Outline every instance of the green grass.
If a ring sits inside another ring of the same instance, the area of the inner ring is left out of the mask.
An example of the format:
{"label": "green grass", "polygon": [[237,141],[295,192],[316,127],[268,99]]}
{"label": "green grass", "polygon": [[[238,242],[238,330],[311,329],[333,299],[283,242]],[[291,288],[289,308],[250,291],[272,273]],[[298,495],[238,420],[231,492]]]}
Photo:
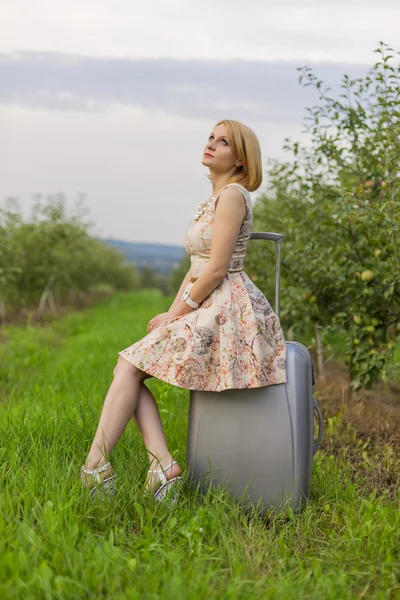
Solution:
{"label": "green grass", "polygon": [[[400,543],[400,495],[391,500],[384,492],[366,491],[364,478],[354,479],[345,457],[335,457],[322,447],[315,458],[310,502],[301,514],[268,515],[264,520],[239,508],[222,489],[211,490],[204,496],[185,488],[177,506],[168,507],[142,495],[142,487],[147,467],[145,450],[133,424],[129,425],[113,454],[113,463],[118,475],[118,489],[113,503],[89,500],[77,476],[96,428],[103,400],[109,386],[119,351],[146,334],[147,320],[168,308],[170,302],[154,291],[116,296],[87,311],[68,315],[46,327],[6,328],[0,348],[1,403],[0,408],[0,465],[1,473],[0,520],[0,599],[112,598],[147,599],[159,598],[184,599],[351,599],[355,598],[394,599],[400,597],[399,553]],[[158,400],[170,448],[175,457],[184,464],[189,392],[152,379],[147,382]]]}

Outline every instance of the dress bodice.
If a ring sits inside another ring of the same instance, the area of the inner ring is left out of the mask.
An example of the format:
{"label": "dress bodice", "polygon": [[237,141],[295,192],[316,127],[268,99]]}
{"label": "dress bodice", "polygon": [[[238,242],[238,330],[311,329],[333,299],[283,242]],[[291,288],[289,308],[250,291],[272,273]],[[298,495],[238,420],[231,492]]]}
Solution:
{"label": "dress bodice", "polygon": [[[190,257],[193,276],[198,277],[209,261],[211,257],[211,248],[212,230],[215,217],[216,207],[216,203],[222,190],[221,189],[215,199],[211,201],[206,210],[197,222],[194,219],[185,235],[184,242],[184,246]],[[253,218],[251,198],[248,190],[243,186],[237,183],[229,183],[224,189],[229,186],[236,186],[242,193],[246,203],[246,216],[242,223],[227,272],[232,273],[239,272],[243,270],[247,247],[253,228]]]}

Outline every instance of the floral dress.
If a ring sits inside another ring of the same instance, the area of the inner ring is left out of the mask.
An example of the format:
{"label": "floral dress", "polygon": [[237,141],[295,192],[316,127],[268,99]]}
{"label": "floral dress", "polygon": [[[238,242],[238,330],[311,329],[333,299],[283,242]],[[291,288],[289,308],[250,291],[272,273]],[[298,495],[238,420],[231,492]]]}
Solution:
{"label": "floral dress", "polygon": [[[279,319],[264,295],[251,280],[243,269],[247,246],[252,231],[253,219],[251,199],[248,190],[239,184],[231,183],[241,191],[246,203],[247,213],[240,230],[230,264],[224,278],[197,308],[185,314],[163,322],[144,337],[118,353],[126,360],[152,376],[179,387],[195,390],[222,391],[226,389],[252,388],[284,383],[286,379],[286,344]],[[184,246],[190,256],[192,276],[198,277],[206,266],[210,258],[212,231],[218,196],[211,202],[198,221],[193,220],[185,235]],[[189,282],[186,289],[190,289],[194,282]]]}

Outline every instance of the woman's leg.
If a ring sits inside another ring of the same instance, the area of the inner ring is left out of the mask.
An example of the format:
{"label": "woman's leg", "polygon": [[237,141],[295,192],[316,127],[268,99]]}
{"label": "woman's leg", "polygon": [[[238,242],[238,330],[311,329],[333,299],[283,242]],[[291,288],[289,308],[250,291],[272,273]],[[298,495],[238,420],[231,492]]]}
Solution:
{"label": "woman's leg", "polygon": [[[90,470],[103,466],[107,461],[112,450],[121,436],[131,418],[135,421],[143,438],[153,468],[165,467],[173,460],[168,450],[157,405],[153,396],[143,382],[147,378],[151,376],[132,365],[121,356],[118,361],[113,373],[114,377],[105,399],[97,430],[85,463],[85,469]],[[178,475],[182,472],[177,464],[166,473],[167,479]],[[103,480],[113,472],[111,466],[102,475]],[[147,481],[147,487],[152,487],[153,480],[158,481],[152,477]],[[88,483],[88,478],[82,473],[82,479]]]}
{"label": "woman's leg", "polygon": [[[173,458],[170,453],[167,444],[157,404],[152,393],[142,381],[140,388],[140,395],[136,410],[132,418],[136,424],[143,439],[148,455],[151,469],[155,469],[164,468],[172,462]],[[181,475],[182,471],[179,465],[176,464],[165,472],[166,478],[169,479]],[[146,484],[147,489],[152,488],[159,480],[156,474],[149,474]]]}
{"label": "woman's leg", "polygon": [[125,429],[137,406],[140,390],[140,384],[148,375],[134,366],[124,359],[121,356],[113,372],[114,378],[106,395],[96,433],[94,438],[85,463],[85,469],[90,470],[103,466],[108,460],[109,455]]}

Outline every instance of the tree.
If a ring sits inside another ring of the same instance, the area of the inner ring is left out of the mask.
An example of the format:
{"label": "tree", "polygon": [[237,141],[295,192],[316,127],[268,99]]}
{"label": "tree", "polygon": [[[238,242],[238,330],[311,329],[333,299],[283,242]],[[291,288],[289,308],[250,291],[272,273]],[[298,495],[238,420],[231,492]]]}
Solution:
{"label": "tree", "polygon": [[190,255],[186,253],[181,260],[178,266],[171,270],[170,279],[170,287],[172,294],[176,295],[185,276],[190,269],[191,263]]}
{"label": "tree", "polygon": [[[308,109],[308,131],[312,142],[308,148],[286,138],[284,147],[291,155],[291,159],[283,163],[275,162],[269,170],[270,194],[257,202],[255,209],[255,228],[279,231],[285,235],[282,265],[282,321],[287,325],[308,329],[318,323],[324,335],[338,331],[345,331],[346,341],[343,358],[350,370],[350,389],[370,388],[379,377],[384,380],[394,375],[396,368],[393,358],[394,339],[393,330],[400,323],[400,205],[399,200],[400,178],[400,66],[393,63],[394,51],[382,42],[376,51],[380,58],[365,77],[352,80],[345,74],[342,81],[343,92],[335,99],[307,66],[300,69],[300,82],[305,86],[311,85],[318,91],[320,104]],[[249,259],[259,280],[263,281],[263,271],[257,268],[257,253],[253,249]]]}
{"label": "tree", "polygon": [[36,305],[41,313],[47,304],[54,310],[74,294],[81,296],[100,284],[106,284],[112,289],[121,289],[128,290],[137,288],[139,283],[136,266],[125,263],[122,253],[109,247],[90,235],[90,223],[85,222],[81,210],[71,216],[67,215],[64,195],[49,196],[43,204],[41,196],[33,206],[30,219],[25,221],[21,216],[18,202],[14,199],[8,199],[0,210],[0,305],[3,322],[5,322],[8,305],[15,311]]}
{"label": "tree", "polygon": [[151,267],[145,267],[141,270],[140,275],[140,288],[146,289],[147,288],[153,288],[157,287],[157,278],[155,273]]}

